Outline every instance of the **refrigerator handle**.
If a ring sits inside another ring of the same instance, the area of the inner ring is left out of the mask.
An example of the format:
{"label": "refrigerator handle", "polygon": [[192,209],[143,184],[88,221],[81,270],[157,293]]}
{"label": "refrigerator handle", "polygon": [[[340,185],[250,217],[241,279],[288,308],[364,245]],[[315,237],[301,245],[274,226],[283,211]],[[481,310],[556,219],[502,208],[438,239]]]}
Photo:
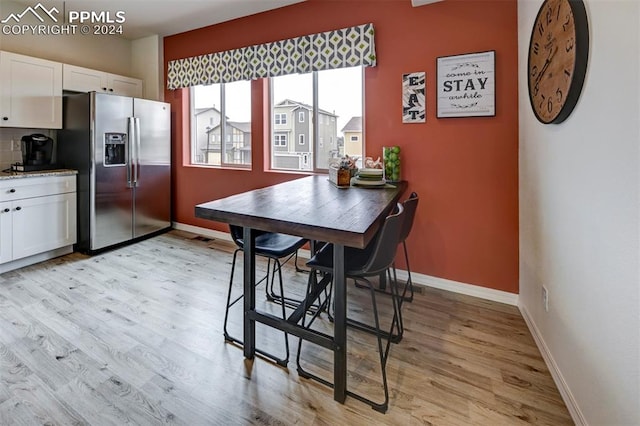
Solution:
{"label": "refrigerator handle", "polygon": [[127,117],[128,133],[128,139],[126,148],[127,152],[126,156],[127,166],[127,187],[131,189],[134,185],[133,177],[134,178],[133,152],[133,148],[135,137],[134,117]]}
{"label": "refrigerator handle", "polygon": [[140,129],[140,117],[134,117],[135,131],[135,166],[134,171],[135,171],[133,179],[134,181],[134,186],[138,186],[139,177],[140,169],[140,147],[141,141],[140,134],[141,136]]}

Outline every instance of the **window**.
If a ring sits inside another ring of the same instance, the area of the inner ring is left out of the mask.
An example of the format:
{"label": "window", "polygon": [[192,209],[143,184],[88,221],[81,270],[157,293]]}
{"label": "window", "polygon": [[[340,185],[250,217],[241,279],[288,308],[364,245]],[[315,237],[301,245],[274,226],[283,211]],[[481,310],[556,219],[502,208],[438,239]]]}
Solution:
{"label": "window", "polygon": [[351,136],[350,139],[353,142],[357,142],[359,140],[358,136]]}
{"label": "window", "polygon": [[[330,159],[347,154],[361,159],[364,154],[364,137],[359,137],[359,143],[350,143],[345,147],[347,138],[344,132],[357,133],[362,134],[363,129],[344,128],[350,122],[362,123],[363,113],[363,66],[280,76],[270,78],[271,113],[275,123],[281,125],[272,131],[271,168],[283,170],[327,170]],[[284,126],[292,135],[297,135],[298,143],[291,145],[286,144],[287,150],[283,149],[282,140],[279,135]],[[294,123],[282,125],[282,115],[292,114],[299,108],[304,109],[298,111],[298,120]],[[306,113],[311,117],[308,121],[305,117]],[[361,120],[351,120],[357,117]]]}
{"label": "window", "polygon": [[251,165],[251,90],[249,81],[238,81],[231,83],[216,84],[205,86],[196,86],[191,88],[191,164],[198,165],[245,167]]}
{"label": "window", "polygon": [[286,147],[287,145],[287,135],[285,134],[275,134],[274,137],[274,146],[279,147]]}
{"label": "window", "polygon": [[283,125],[287,124],[286,113],[276,113],[275,116],[275,124],[279,125]]}

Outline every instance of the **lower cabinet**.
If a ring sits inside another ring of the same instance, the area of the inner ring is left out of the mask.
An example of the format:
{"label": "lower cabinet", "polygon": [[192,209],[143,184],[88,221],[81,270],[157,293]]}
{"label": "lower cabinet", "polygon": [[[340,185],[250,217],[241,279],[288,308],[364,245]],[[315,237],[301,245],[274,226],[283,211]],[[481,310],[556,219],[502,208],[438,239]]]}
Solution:
{"label": "lower cabinet", "polygon": [[0,203],[0,272],[2,272],[62,254],[55,251],[65,247],[70,252],[76,240],[76,189],[75,176],[63,176],[28,178],[0,181],[0,199],[12,199]]}

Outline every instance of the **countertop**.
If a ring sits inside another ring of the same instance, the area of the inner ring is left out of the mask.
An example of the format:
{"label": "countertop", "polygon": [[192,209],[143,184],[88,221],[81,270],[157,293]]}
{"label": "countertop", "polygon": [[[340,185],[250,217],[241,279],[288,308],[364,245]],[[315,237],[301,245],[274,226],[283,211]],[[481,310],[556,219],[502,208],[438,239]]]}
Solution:
{"label": "countertop", "polygon": [[0,172],[0,180],[15,179],[28,178],[33,177],[56,176],[60,176],[75,175],[78,173],[77,170],[69,169],[56,169],[52,170],[46,170],[38,171],[22,172],[4,171]]}

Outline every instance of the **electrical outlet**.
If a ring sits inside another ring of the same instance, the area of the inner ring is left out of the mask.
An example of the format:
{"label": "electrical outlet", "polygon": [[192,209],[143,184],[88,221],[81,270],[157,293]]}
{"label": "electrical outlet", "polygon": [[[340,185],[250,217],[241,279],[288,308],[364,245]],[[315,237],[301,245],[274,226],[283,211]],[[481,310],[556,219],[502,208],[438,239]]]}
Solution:
{"label": "electrical outlet", "polygon": [[548,289],[544,286],[542,286],[542,301],[545,312],[548,312],[549,310],[549,298]]}
{"label": "electrical outlet", "polygon": [[11,150],[14,151],[20,151],[21,149],[21,141],[19,140],[12,139],[11,142]]}

